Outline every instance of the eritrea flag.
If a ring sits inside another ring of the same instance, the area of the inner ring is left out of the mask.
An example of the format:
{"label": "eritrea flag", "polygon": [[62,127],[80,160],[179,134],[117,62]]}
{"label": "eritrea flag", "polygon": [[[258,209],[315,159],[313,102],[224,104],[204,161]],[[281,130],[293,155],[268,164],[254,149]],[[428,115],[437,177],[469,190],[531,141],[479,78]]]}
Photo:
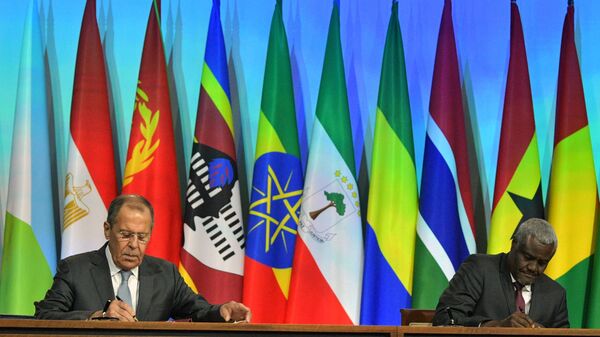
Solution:
{"label": "eritrea flag", "polygon": [[511,35],[510,56],[505,96],[494,196],[488,247],[488,253],[494,254],[510,251],[512,234],[519,224],[532,217],[543,218],[544,216],[538,148],[528,67],[522,27],[518,6],[514,1],[511,5]]}
{"label": "eritrea flag", "polygon": [[287,39],[282,17],[282,7],[281,0],[277,0],[271,24],[267,54],[257,139],[247,237],[243,300],[253,311],[253,322],[264,323],[284,323],[290,278],[302,197],[303,179],[295,109],[292,76]]}

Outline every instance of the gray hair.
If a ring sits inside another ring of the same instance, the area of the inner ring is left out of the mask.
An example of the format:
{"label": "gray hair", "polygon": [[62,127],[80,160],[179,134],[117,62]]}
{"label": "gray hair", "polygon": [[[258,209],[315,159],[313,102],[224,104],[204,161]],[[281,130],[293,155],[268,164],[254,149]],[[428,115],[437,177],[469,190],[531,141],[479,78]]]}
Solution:
{"label": "gray hair", "polygon": [[527,239],[530,236],[545,245],[553,245],[556,249],[558,240],[555,232],[551,225],[546,220],[538,218],[530,218],[518,226],[514,234],[512,239],[515,244],[523,244]]}
{"label": "gray hair", "polygon": [[146,198],[141,195],[133,194],[123,194],[113,199],[109,207],[106,222],[112,227],[116,222],[118,214],[122,207],[126,205],[131,208],[142,211],[145,209],[149,210],[151,217],[151,228],[154,224],[154,210],[152,205]]}

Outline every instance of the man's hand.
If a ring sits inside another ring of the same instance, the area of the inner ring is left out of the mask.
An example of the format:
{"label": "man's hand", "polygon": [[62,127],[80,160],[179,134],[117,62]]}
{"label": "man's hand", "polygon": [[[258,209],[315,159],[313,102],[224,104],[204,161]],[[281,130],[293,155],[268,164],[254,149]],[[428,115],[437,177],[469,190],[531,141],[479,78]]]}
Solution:
{"label": "man's hand", "polygon": [[229,302],[224,304],[220,306],[220,314],[225,321],[227,322],[231,321],[236,322],[251,322],[251,312],[249,308],[242,304],[234,301]]}
{"label": "man's hand", "polygon": [[483,323],[481,326],[488,327],[514,327],[537,328],[542,328],[542,325],[533,321],[528,315],[522,312],[518,311],[513,313],[509,316],[502,320],[494,320]]}
{"label": "man's hand", "polygon": [[129,322],[137,321],[135,314],[132,308],[126,303],[122,301],[118,300],[112,300],[109,305],[105,312],[99,310],[93,313],[90,317],[90,319],[107,317],[111,318],[115,318],[121,321],[131,321]]}

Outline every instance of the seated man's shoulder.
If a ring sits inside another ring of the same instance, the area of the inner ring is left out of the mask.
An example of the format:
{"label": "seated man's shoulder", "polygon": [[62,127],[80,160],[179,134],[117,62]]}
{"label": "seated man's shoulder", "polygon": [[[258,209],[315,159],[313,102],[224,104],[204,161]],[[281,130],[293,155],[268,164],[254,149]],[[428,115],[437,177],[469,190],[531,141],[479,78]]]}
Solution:
{"label": "seated man's shoulder", "polygon": [[483,254],[479,253],[477,254],[473,254],[468,257],[465,261],[466,262],[475,264],[480,265],[493,264],[497,264],[500,260],[503,254],[497,254],[493,255],[489,254]]}
{"label": "seated man's shoulder", "polygon": [[153,256],[145,255],[143,262],[144,267],[149,269],[155,272],[167,272],[177,270],[177,267],[171,262],[167,260]]}
{"label": "seated man's shoulder", "polygon": [[535,282],[534,287],[543,287],[543,288],[545,292],[566,293],[566,292],[565,288],[556,281],[551,278],[545,274],[539,275]]}

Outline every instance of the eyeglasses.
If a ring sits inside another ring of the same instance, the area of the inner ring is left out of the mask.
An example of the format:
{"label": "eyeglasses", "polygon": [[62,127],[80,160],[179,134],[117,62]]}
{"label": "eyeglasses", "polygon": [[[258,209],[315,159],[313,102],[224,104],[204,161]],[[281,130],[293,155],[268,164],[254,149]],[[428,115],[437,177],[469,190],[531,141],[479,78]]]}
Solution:
{"label": "eyeglasses", "polygon": [[137,237],[138,242],[141,244],[147,244],[150,239],[150,233],[136,233],[122,230],[117,232],[117,236],[118,240],[123,242],[127,241],[131,241],[134,237]]}

